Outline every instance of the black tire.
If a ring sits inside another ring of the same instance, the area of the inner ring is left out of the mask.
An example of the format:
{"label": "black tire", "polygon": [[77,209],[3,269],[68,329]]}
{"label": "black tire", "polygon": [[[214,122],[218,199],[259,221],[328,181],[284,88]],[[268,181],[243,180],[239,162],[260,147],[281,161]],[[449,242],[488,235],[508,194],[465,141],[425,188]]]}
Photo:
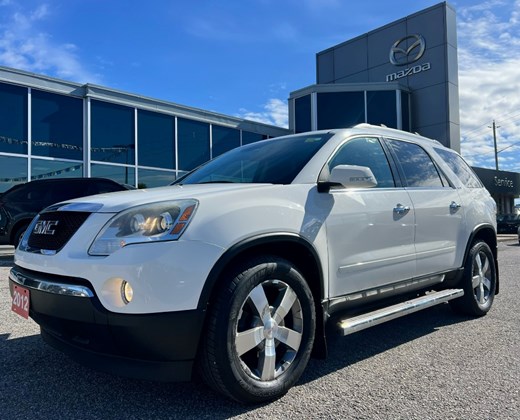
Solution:
{"label": "black tire", "polygon": [[307,365],[313,345],[315,330],[315,311],[313,297],[304,278],[291,263],[280,258],[265,256],[248,261],[235,275],[231,274],[219,287],[218,295],[209,310],[206,332],[199,357],[199,371],[206,383],[214,389],[235,400],[246,404],[271,401],[284,395],[297,381]]}
{"label": "black tire", "polygon": [[28,225],[22,225],[16,230],[12,238],[13,238],[12,243],[13,244],[15,248],[17,248],[19,243],[21,240],[23,236],[23,235],[27,229]]}
{"label": "black tire", "polygon": [[473,244],[468,256],[464,270],[461,286],[464,291],[464,295],[460,298],[450,301],[452,308],[459,313],[475,316],[484,316],[490,309],[494,300],[496,285],[496,273],[495,260],[491,250],[485,242],[480,241]]}

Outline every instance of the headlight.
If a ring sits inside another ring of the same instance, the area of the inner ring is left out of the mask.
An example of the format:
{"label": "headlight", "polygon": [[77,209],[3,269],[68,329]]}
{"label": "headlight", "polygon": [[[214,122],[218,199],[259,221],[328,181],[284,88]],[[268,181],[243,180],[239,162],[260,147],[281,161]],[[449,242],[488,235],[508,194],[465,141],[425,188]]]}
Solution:
{"label": "headlight", "polygon": [[134,207],[117,214],[104,226],[90,247],[89,255],[106,256],[130,244],[161,241],[177,240],[182,234],[191,220],[198,205],[196,200],[191,199],[148,204]]}

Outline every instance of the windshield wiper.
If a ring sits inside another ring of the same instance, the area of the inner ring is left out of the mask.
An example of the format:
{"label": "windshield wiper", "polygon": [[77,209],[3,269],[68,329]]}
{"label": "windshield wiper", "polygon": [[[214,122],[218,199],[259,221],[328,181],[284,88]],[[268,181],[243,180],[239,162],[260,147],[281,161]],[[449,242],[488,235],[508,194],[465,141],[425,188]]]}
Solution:
{"label": "windshield wiper", "polygon": [[213,180],[211,181],[205,181],[195,183],[197,184],[204,184],[221,183],[235,183],[234,181],[220,180]]}

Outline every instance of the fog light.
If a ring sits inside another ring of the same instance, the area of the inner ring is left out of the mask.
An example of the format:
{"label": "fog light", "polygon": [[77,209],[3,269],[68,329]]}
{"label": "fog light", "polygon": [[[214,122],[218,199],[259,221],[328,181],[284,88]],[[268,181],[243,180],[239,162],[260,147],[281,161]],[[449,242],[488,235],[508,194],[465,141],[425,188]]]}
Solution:
{"label": "fog light", "polygon": [[121,285],[121,292],[122,298],[125,304],[127,304],[131,302],[133,298],[133,289],[129,283],[126,281],[124,279]]}

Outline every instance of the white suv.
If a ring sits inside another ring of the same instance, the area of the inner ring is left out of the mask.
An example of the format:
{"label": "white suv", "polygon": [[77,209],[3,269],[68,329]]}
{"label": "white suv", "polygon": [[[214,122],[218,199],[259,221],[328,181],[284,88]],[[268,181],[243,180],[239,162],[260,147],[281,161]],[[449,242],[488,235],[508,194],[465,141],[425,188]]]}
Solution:
{"label": "white suv", "polygon": [[119,374],[159,380],[188,380],[197,370],[209,385],[229,397],[249,404],[278,398],[297,382],[311,355],[323,356],[326,352],[325,326],[328,322],[343,335],[449,300],[455,310],[476,316],[486,315],[498,290],[496,205],[473,172],[458,154],[435,141],[405,132],[363,124],[352,128],[293,135],[252,144],[231,151],[196,169],[168,187],[109,194],[69,201],[49,207],[34,219],[16,251],[10,282],[14,311],[39,323],[44,340],[76,359],[95,368]]}

